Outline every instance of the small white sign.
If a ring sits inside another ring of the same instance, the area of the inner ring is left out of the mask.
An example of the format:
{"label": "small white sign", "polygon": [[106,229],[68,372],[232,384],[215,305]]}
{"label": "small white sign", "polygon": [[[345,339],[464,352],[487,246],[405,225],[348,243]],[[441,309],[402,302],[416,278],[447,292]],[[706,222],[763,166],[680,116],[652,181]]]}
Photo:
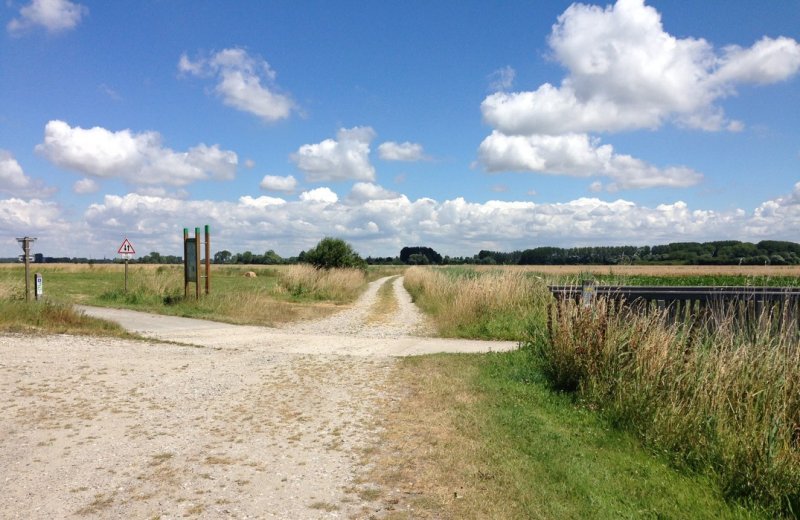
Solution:
{"label": "small white sign", "polygon": [[125,238],[118,250],[118,254],[127,255],[134,255],[135,251],[131,242],[126,238]]}

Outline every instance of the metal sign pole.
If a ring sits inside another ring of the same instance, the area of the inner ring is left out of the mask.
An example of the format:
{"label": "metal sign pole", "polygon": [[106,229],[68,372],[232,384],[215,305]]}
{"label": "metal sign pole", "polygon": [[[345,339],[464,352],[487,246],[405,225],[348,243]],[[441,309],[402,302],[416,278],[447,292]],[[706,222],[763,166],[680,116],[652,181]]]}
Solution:
{"label": "metal sign pole", "polygon": [[127,295],[128,287],[128,265],[130,257],[135,254],[135,250],[131,242],[126,237],[119,248],[117,252],[123,256],[125,260],[124,281],[124,291]]}

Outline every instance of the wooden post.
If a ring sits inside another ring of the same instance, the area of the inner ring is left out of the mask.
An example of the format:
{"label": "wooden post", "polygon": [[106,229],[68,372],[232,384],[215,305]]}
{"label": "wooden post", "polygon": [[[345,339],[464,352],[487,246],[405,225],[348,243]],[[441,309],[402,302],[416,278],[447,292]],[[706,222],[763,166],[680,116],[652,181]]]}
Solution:
{"label": "wooden post", "polygon": [[30,288],[30,284],[29,275],[30,277],[29,268],[29,260],[30,242],[26,236],[24,244],[24,256],[25,278],[25,300],[29,302]]}
{"label": "wooden post", "polygon": [[196,300],[199,300],[200,294],[200,282],[199,284],[200,271],[199,266],[200,268],[200,228],[196,226],[195,231],[195,256],[197,279],[195,283],[196,287]]}
{"label": "wooden post", "polygon": [[17,240],[22,246],[24,256],[25,276],[25,300],[29,302],[30,290],[30,246],[32,242],[36,240],[36,238],[26,236],[22,238],[17,238]]}
{"label": "wooden post", "polygon": [[210,226],[205,224],[205,276],[206,274],[205,283],[205,293],[207,296],[210,292],[210,255],[211,251],[210,240]]}
{"label": "wooden post", "polygon": [[188,228],[183,228],[184,258],[184,298],[188,298],[188,249],[187,245],[188,241]]}

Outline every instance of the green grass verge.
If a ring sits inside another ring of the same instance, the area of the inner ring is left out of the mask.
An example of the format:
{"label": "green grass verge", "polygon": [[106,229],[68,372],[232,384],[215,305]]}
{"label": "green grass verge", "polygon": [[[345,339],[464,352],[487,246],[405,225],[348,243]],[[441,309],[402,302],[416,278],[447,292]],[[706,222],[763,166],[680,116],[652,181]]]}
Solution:
{"label": "green grass verge", "polygon": [[0,300],[0,332],[29,333],[70,334],[121,337],[119,338],[137,338],[138,336],[129,333],[116,323],[87,316],[73,309],[71,305],[52,301],[30,302],[15,300]]}
{"label": "green grass verge", "polygon": [[613,428],[595,412],[576,405],[570,396],[553,392],[534,365],[531,350],[484,355],[445,355],[404,359],[402,368],[416,374],[425,374],[426,383],[438,393],[429,402],[443,402],[452,407],[451,418],[455,436],[428,440],[438,454],[433,463],[444,474],[432,476],[451,483],[465,499],[451,499],[442,493],[436,502],[438,509],[419,517],[532,519],[639,518],[767,518],[762,512],[725,501],[714,483],[705,477],[676,470],[665,460],[642,448],[634,437]]}

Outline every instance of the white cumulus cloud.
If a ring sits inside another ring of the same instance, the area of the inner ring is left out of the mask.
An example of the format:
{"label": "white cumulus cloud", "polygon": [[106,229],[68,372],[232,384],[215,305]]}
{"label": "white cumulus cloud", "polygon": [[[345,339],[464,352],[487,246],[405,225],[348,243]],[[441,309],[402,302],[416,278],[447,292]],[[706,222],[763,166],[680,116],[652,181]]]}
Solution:
{"label": "white cumulus cloud", "polygon": [[347,197],[347,201],[353,203],[361,203],[372,200],[381,200],[396,199],[402,196],[399,193],[393,192],[373,183],[357,182],[353,186]]}
{"label": "white cumulus cloud", "polygon": [[80,222],[66,222],[57,203],[34,198],[28,200],[17,198],[9,199],[0,199],[0,244],[6,246],[4,256],[18,255],[22,253],[15,240],[17,237],[32,236],[37,238],[32,251],[36,253],[40,252],[55,256],[58,251],[67,251],[70,247],[70,243],[74,240],[81,240],[84,227]]}
{"label": "white cumulus cloud", "polygon": [[253,114],[265,121],[270,122],[288,118],[296,106],[290,95],[280,92],[275,83],[276,73],[264,59],[250,56],[243,48],[228,48],[207,57],[201,57],[193,62],[185,53],[179,58],[178,68],[181,73],[204,77],[210,76],[217,78],[216,93],[222,98],[223,103],[236,109]]}
{"label": "white cumulus cloud", "polygon": [[311,182],[339,181],[346,180],[373,181],[375,177],[375,170],[369,160],[370,144],[376,135],[372,127],[355,127],[350,129],[343,128],[338,131],[336,140],[332,139],[326,139],[319,143],[302,145],[295,153],[291,154],[291,159],[306,176],[307,180]]}
{"label": "white cumulus cloud", "polygon": [[238,161],[236,153],[220,149],[218,145],[208,146],[202,143],[184,152],[177,152],[162,145],[160,135],[156,132],[135,133],[127,129],[114,132],[101,127],[86,129],[71,126],[63,121],[53,120],[46,124],[44,142],[36,146],[36,150],[57,166],[75,171],[89,176],[103,178],[118,178],[135,185],[148,185],[159,184],[177,186],[184,186],[193,182],[207,179],[229,180],[234,178]]}
{"label": "white cumulus cloud", "polygon": [[748,49],[733,46],[725,48],[720,56],[705,39],[675,37],[664,30],[659,13],[641,0],[619,0],[615,5],[604,8],[574,3],[559,17],[549,39],[554,58],[569,71],[559,87],[546,83],[534,91],[492,94],[485,99],[481,106],[484,120],[505,134],[559,134],[573,132],[601,132],[658,127],[670,119],[696,127],[712,130],[723,128],[729,124],[716,100],[731,94],[738,83],[768,84],[787,79],[800,69],[800,43],[790,38],[773,39],[765,37]]}
{"label": "white cumulus cloud", "polygon": [[0,149],[0,193],[5,193],[16,196],[27,197],[47,197],[51,195],[55,192],[55,188],[47,187],[42,181],[33,179],[25,174],[22,167],[10,152]]}
{"label": "white cumulus cloud", "polygon": [[31,179],[25,174],[21,166],[12,155],[10,152],[0,149],[0,189],[7,191],[29,188],[32,183]]}
{"label": "white cumulus cloud", "polygon": [[7,25],[7,29],[12,35],[16,35],[26,30],[37,26],[42,27],[49,32],[54,33],[72,29],[78,25],[83,17],[87,15],[89,11],[86,6],[66,0],[34,0],[20,8],[19,17],[11,20]]}
{"label": "white cumulus cloud", "polygon": [[292,193],[297,187],[297,181],[293,175],[285,176],[281,176],[265,175],[260,184],[260,188],[265,190],[283,192]]}
{"label": "white cumulus cloud", "polygon": [[329,204],[334,204],[338,202],[338,198],[337,194],[327,187],[321,187],[308,191],[302,192],[299,197],[301,201],[306,202]]}
{"label": "white cumulus cloud", "polygon": [[391,141],[387,141],[379,145],[378,149],[379,157],[384,160],[391,161],[420,161],[426,158],[421,144],[408,142],[399,143]]}
{"label": "white cumulus cloud", "polygon": [[495,129],[479,146],[479,160],[487,171],[526,171],[559,175],[609,177],[609,183],[592,182],[591,191],[662,187],[685,187],[697,184],[703,179],[701,174],[686,166],[658,167],[638,158],[615,152],[611,145],[601,145],[590,133],[656,129],[668,122],[699,129],[741,131],[744,127],[743,122],[728,119],[717,101],[733,94],[738,84],[770,84],[787,79],[800,71],[800,43],[790,38],[763,38],[747,49],[732,45],[718,52],[703,38],[678,38],[665,31],[659,13],[641,0],[620,0],[606,8],[574,3],[559,17],[548,40],[554,59],[568,71],[560,85],[545,83],[533,91],[497,92],[486,97],[481,105],[483,119]]}
{"label": "white cumulus cloud", "polygon": [[[236,201],[188,200],[131,193],[124,196],[109,195],[86,210],[83,221],[72,223],[71,228],[92,230],[91,239],[100,245],[118,241],[122,233],[128,234],[141,250],[180,255],[182,231],[187,213],[202,216],[202,223],[212,225],[215,248],[234,251],[274,249],[286,257],[312,246],[325,236],[337,236],[349,241],[364,255],[396,255],[402,247],[411,244],[429,244],[443,254],[471,255],[482,249],[511,251],[545,244],[553,246],[643,244],[653,245],[677,241],[702,241],[731,238],[755,241],[764,239],[797,240],[800,223],[800,186],[800,182],[789,194],[766,201],[750,211],[740,209],[717,211],[691,207],[681,200],[650,206],[642,205],[620,198],[615,200],[587,197],[560,203],[535,203],[531,201],[503,201],[471,202],[460,197],[441,201],[425,198],[411,200],[401,193],[389,198],[378,185],[362,186],[354,190],[369,195],[355,205],[349,196],[342,201],[327,187],[306,192],[293,202],[280,198],[243,196]],[[8,238],[13,245],[13,233],[42,233],[49,221],[64,222],[54,204],[13,200],[0,202],[0,238]]]}
{"label": "white cumulus cloud", "polygon": [[612,145],[600,143],[599,139],[592,139],[586,134],[509,136],[495,130],[479,146],[479,158],[488,171],[530,171],[548,174],[586,177],[598,175],[608,177],[613,181],[606,187],[610,192],[621,189],[644,188],[660,186],[673,187],[685,187],[694,185],[702,180],[702,175],[688,168],[682,167],[658,168],[628,155],[615,153]]}

